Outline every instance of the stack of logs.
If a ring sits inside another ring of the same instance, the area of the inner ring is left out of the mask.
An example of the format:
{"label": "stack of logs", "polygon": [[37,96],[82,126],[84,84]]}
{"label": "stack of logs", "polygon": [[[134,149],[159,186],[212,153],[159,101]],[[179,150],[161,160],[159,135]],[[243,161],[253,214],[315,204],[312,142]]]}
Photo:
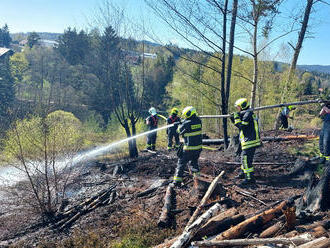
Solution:
{"label": "stack of logs", "polygon": [[[224,209],[220,204],[216,203],[201,215],[200,214],[207,201],[217,185],[224,172],[221,172],[212,182],[209,187],[203,198],[188,222],[182,234],[155,247],[158,248],[172,247],[171,248],[187,247],[190,245],[197,247],[222,247],[256,245],[265,245],[269,244],[273,245],[280,244],[284,247],[295,247],[304,248],[311,247],[315,248],[330,247],[330,241],[327,230],[330,226],[330,220],[316,222],[310,225],[302,225],[296,217],[296,208],[294,200],[298,197],[292,198],[273,205],[262,211],[251,216],[245,216],[241,214],[234,208]],[[166,190],[165,203],[158,223],[159,227],[165,227],[169,225],[171,217],[171,209],[173,201],[172,197],[175,191],[171,183]],[[247,233],[256,233],[257,230],[259,234],[258,238],[241,239]],[[207,240],[201,241],[206,236]],[[275,224],[270,224],[276,220]],[[283,234],[285,229],[287,232]]]}
{"label": "stack of logs", "polygon": [[97,208],[104,205],[113,203],[115,199],[116,195],[116,191],[114,190],[116,186],[114,185],[105,190],[104,190],[99,193],[76,205],[71,207],[63,212],[59,212],[56,217],[55,223],[54,224],[54,228],[59,229],[57,230],[62,230],[70,226],[78,219],[85,214],[96,209]]}

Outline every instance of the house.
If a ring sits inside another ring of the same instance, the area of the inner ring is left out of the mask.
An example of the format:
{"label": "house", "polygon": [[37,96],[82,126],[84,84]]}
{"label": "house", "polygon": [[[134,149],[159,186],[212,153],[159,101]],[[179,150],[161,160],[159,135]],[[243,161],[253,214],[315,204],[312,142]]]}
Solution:
{"label": "house", "polygon": [[0,58],[4,58],[4,57],[13,55],[14,52],[10,49],[9,48],[1,47],[0,48]]}
{"label": "house", "polygon": [[0,47],[0,63],[8,63],[9,59],[10,56],[14,54],[14,51],[8,48],[2,47]]}

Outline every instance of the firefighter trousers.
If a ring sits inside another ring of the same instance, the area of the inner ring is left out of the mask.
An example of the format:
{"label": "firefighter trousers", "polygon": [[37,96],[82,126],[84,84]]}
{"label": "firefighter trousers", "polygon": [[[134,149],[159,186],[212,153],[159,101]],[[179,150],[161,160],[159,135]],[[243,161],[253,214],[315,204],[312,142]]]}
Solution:
{"label": "firefighter trousers", "polygon": [[176,169],[174,176],[174,182],[182,182],[182,181],[184,170],[187,164],[190,162],[190,169],[193,174],[193,175],[197,175],[199,172],[199,168],[198,161],[201,151],[202,150],[198,150],[196,151],[183,151],[183,152],[182,156],[178,159],[178,161]]}
{"label": "firefighter trousers", "polygon": [[157,137],[157,131],[150,133],[147,135],[147,149],[151,150],[155,150],[156,141]]}
{"label": "firefighter trousers", "polygon": [[177,130],[173,131],[170,130],[168,133],[168,148],[172,148],[173,144],[173,139],[174,137],[176,147],[178,147],[180,145],[179,134],[175,131]]}
{"label": "firefighter trousers", "polygon": [[242,150],[241,157],[241,168],[244,173],[246,179],[251,179],[251,177],[254,173],[253,160],[256,148],[257,147],[253,147],[251,148],[250,148]]}
{"label": "firefighter trousers", "polygon": [[319,141],[319,145],[320,153],[324,156],[329,157],[330,155],[330,121],[324,121],[322,129],[320,133]]}

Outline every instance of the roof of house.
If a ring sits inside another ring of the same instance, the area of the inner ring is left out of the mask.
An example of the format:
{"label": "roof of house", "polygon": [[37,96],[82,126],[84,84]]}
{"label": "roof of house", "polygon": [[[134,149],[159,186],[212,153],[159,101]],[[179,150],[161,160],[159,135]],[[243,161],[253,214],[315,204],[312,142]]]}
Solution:
{"label": "roof of house", "polygon": [[4,47],[0,47],[0,57],[8,53],[8,52],[12,54],[14,52],[12,50]]}

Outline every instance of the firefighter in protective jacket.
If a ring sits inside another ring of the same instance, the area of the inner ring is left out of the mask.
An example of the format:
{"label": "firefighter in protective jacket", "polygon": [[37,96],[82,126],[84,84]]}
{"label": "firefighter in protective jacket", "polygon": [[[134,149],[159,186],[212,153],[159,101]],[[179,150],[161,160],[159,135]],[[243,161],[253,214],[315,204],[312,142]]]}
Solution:
{"label": "firefighter in protective jacket", "polygon": [[[148,112],[149,112],[150,115],[146,118],[146,123],[150,131],[158,128],[158,125],[159,117],[158,117],[156,109],[153,107],[151,107]],[[147,145],[146,149],[154,151],[155,149],[157,135],[157,131],[156,131],[149,133],[147,136]]]}
{"label": "firefighter in protective jacket", "polygon": [[167,124],[170,124],[177,123],[173,125],[175,126],[170,127],[167,129],[168,141],[168,145],[167,149],[170,150],[173,148],[173,137],[175,140],[175,148],[178,149],[180,145],[179,134],[177,131],[178,126],[181,121],[179,116],[178,115],[178,110],[177,108],[173,108],[171,111],[170,115],[167,119]]}
{"label": "firefighter in protective jacket", "polygon": [[255,183],[253,161],[254,154],[257,147],[261,146],[260,136],[258,122],[256,115],[251,111],[249,110],[249,106],[248,102],[246,98],[240,98],[235,102],[235,106],[239,112],[235,112],[231,117],[231,120],[238,129],[239,127],[239,137],[242,151],[241,156],[241,165],[242,173],[236,178],[246,178],[242,183],[243,184]]}
{"label": "firefighter in protective jacket", "polygon": [[323,105],[321,110],[319,114],[322,118],[323,120],[323,125],[320,134],[319,141],[320,157],[323,158],[324,162],[327,161],[327,162],[330,161],[330,103],[326,103],[328,104]]}
{"label": "firefighter in protective jacket", "polygon": [[179,127],[178,131],[182,135],[184,140],[183,149],[178,149],[178,157],[179,157],[178,161],[177,166],[173,180],[175,185],[181,185],[183,178],[183,174],[185,167],[189,162],[191,163],[190,170],[193,174],[194,178],[199,175],[199,168],[198,161],[200,154],[202,150],[202,123],[200,119],[197,115],[196,109],[191,106],[187,106],[182,112],[182,117],[185,119]]}

